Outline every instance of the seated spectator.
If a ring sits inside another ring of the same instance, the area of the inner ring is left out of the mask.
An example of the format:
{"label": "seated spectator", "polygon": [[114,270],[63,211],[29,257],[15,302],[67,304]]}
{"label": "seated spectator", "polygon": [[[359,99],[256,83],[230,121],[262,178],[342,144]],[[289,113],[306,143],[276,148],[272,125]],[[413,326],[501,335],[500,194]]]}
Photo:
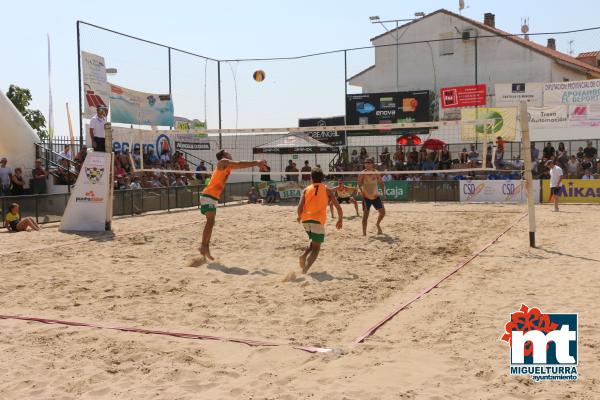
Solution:
{"label": "seated spectator", "polygon": [[32,178],[33,176],[32,185],[32,190],[33,194],[47,194],[47,180],[49,173],[47,169],[43,167],[42,160],[38,158],[35,162],[35,167],[32,171]]}
{"label": "seated spectator", "polygon": [[592,161],[588,156],[584,156],[584,159],[580,162],[581,170],[585,171],[586,170],[592,170],[593,166],[593,162]]}
{"label": "seated spectator", "polygon": [[418,161],[419,165],[423,165],[423,164],[428,158],[427,149],[426,151],[425,147],[421,147],[420,152],[419,150]]}
{"label": "seated spectator", "polygon": [[506,142],[506,141],[503,140],[501,136],[498,136],[496,142],[496,147],[497,145],[496,152],[496,156],[495,160],[496,164],[497,167],[501,167],[503,165],[504,155],[504,150],[505,152],[504,146]]}
{"label": "seated spectator", "polygon": [[476,149],[474,144],[470,144],[470,150],[468,154],[468,168],[476,168],[478,164],[479,160],[479,154]]}
{"label": "seated spectator", "polygon": [[185,158],[182,153],[176,152],[175,155],[175,161],[178,166],[180,170],[184,170],[185,166],[186,163]]}
{"label": "seated spectator", "polygon": [[170,161],[169,149],[164,149],[161,154],[160,157],[160,161],[161,165],[163,165]]}
{"label": "seated spectator", "polygon": [[271,181],[271,176],[267,173],[271,171],[271,167],[266,164],[264,166],[260,167],[260,171],[264,173],[262,175],[261,173],[260,180],[263,182],[267,182]]}
{"label": "seated spectator", "polygon": [[566,170],[567,162],[569,161],[569,157],[567,151],[563,142],[560,142],[556,154],[556,163],[561,169]]}
{"label": "seated spectator", "polygon": [[258,192],[257,191],[255,187],[251,187],[248,193],[248,203],[251,204],[257,204],[259,200]]}
{"label": "seated spectator", "polygon": [[172,186],[179,187],[185,187],[185,185],[181,176],[177,176],[175,179],[174,184],[173,182]]}
{"label": "seated spectator", "polygon": [[511,164],[511,168],[519,171],[523,169],[524,168],[524,164],[522,160],[520,160],[519,155],[514,155]]}
{"label": "seated spectator", "polygon": [[548,160],[554,160],[554,159],[556,152],[554,147],[552,146],[551,142],[547,142],[547,143],[543,150],[543,159],[544,163]]}
{"label": "seated spectator", "polygon": [[596,178],[594,178],[590,169],[586,169],[584,174],[582,178],[584,180],[593,180]]}
{"label": "seated spectator", "polygon": [[412,151],[408,153],[407,160],[407,166],[409,170],[413,169],[417,169],[416,168],[419,163],[419,153],[413,145],[412,150]]}
{"label": "seated spectator", "polygon": [[266,196],[265,203],[269,204],[271,203],[276,203],[277,191],[274,185],[269,185]]}
{"label": "seated spectator", "polygon": [[566,168],[566,177],[569,179],[577,179],[579,175],[580,171],[580,163],[576,156],[572,155],[567,163]]}
{"label": "seated spectator", "polygon": [[359,155],[359,163],[362,165],[369,156],[365,147],[361,147]]}
{"label": "seated spectator", "polygon": [[388,147],[384,147],[382,152],[379,157],[382,166],[387,169],[391,169],[392,165],[391,159],[391,155],[388,149]]}
{"label": "seated spectator", "polygon": [[309,164],[309,160],[305,160],[304,165],[301,169],[301,172],[303,172],[302,177],[303,184],[304,183],[306,183],[310,181],[311,179],[311,175],[310,173],[312,169]]}
{"label": "seated spectator", "polygon": [[12,232],[27,231],[28,227],[36,231],[40,231],[40,226],[30,217],[28,217],[21,219],[20,212],[20,208],[17,203],[13,203],[9,205],[8,212],[4,218],[4,226],[8,231]]}
{"label": "seated spectator", "polygon": [[3,156],[0,160],[0,196],[7,196],[11,195],[10,188],[12,177],[12,168],[7,167],[7,158]]}
{"label": "seated spectator", "polygon": [[114,175],[117,177],[122,177],[126,175],[126,171],[121,164],[120,160],[119,159],[115,157],[114,164]]}
{"label": "seated spectator", "polygon": [[135,147],[132,156],[136,168],[141,168],[141,158],[140,151],[139,147]]}
{"label": "seated spectator", "polygon": [[354,149],[351,154],[350,158],[350,162],[355,165],[359,164],[360,162],[359,154],[358,153],[356,149]]}
{"label": "seated spectator", "polygon": [[394,168],[396,170],[402,170],[404,166],[405,159],[405,155],[402,146],[398,146],[393,156]]}
{"label": "seated spectator", "polygon": [[450,169],[452,163],[451,154],[447,145],[445,145],[442,150],[440,155],[439,164],[439,168],[442,169]]}
{"label": "seated spectator", "polygon": [[14,176],[13,174],[11,180],[12,184],[12,188],[11,191],[13,196],[17,196],[24,195],[24,187],[25,183],[24,179],[22,175],[22,169],[20,168],[15,168],[14,172]]}
{"label": "seated spectator", "polygon": [[70,150],[70,146],[68,145],[64,145],[64,149],[59,155],[61,158],[69,160],[73,160],[73,158],[72,154]]}
{"label": "seated spectator", "polygon": [[468,153],[466,148],[463,148],[459,155],[459,160],[461,164],[466,164],[468,161]]}
{"label": "seated spectator", "polygon": [[75,183],[76,177],[69,168],[69,162],[66,158],[62,158],[59,162],[60,167],[55,170],[54,174],[57,179],[57,184],[62,185],[71,185]]}
{"label": "seated spectator", "polygon": [[197,166],[196,171],[196,172],[200,172],[195,175],[196,179],[200,180],[204,180],[207,174],[201,173],[203,172],[207,172],[207,168],[204,161],[201,161],[199,165]]}
{"label": "seated spectator", "polygon": [[588,141],[585,149],[583,149],[584,156],[588,157],[589,159],[593,161],[596,157],[598,153],[597,154],[597,150],[594,146],[593,148],[593,143],[590,141]]}
{"label": "seated spectator", "polygon": [[129,187],[129,189],[139,189],[143,188],[141,186],[140,179],[138,176],[134,176],[132,181]]}
{"label": "seated spectator", "polygon": [[146,159],[146,163],[150,165],[154,165],[158,162],[160,162],[160,160],[158,156],[155,153],[153,149],[149,149],[148,152]]}
{"label": "seated spectator", "polygon": [[576,152],[577,159],[581,162],[581,160],[583,160],[584,155],[584,151],[583,147],[579,147],[578,150],[577,154]]}
{"label": "seated spectator", "polygon": [[490,144],[487,148],[486,159],[486,166],[487,168],[491,168],[493,167],[492,162],[492,147]]}
{"label": "seated spectator", "polygon": [[160,180],[160,176],[156,173],[154,173],[152,179],[150,183],[150,187],[155,188],[159,188],[163,187],[163,185]]}

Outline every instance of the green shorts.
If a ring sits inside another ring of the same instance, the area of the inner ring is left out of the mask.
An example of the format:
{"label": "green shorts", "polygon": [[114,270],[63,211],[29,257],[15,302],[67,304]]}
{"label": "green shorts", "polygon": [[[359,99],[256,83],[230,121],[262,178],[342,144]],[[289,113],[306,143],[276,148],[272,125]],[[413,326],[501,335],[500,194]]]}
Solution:
{"label": "green shorts", "polygon": [[202,194],[200,196],[200,210],[203,215],[206,215],[207,212],[216,212],[217,204],[218,204],[218,200],[213,198],[213,197]]}
{"label": "green shorts", "polygon": [[309,238],[313,241],[319,243],[323,243],[325,238],[325,229],[324,225],[317,221],[311,220],[306,220],[302,224]]}

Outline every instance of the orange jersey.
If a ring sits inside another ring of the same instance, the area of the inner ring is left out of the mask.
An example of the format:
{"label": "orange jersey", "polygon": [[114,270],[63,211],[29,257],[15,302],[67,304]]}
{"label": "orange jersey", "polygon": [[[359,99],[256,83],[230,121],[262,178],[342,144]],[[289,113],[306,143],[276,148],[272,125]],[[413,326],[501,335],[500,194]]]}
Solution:
{"label": "orange jersey", "polygon": [[208,184],[204,189],[202,193],[204,195],[214,198],[215,200],[219,200],[222,192],[224,190],[226,182],[232,170],[232,166],[228,166],[224,169],[220,170],[218,169],[214,170],[212,175]]}
{"label": "orange jersey", "polygon": [[314,183],[306,187],[304,194],[304,201],[303,210],[301,214],[301,222],[312,221],[317,221],[322,224],[325,225],[327,214],[327,207],[329,202],[329,198],[326,185],[322,183]]}

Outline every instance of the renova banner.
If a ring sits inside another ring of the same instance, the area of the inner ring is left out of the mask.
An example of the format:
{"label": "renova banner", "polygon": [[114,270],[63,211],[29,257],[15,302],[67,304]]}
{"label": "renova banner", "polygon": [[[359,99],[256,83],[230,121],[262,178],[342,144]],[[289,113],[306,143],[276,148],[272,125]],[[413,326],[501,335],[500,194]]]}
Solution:
{"label": "renova banner", "polygon": [[[560,192],[559,193],[559,203],[600,203],[600,180],[565,179],[563,178]],[[549,180],[543,180],[542,189],[543,202],[550,202],[550,191]]]}
{"label": "renova banner", "polygon": [[122,87],[111,83],[110,88],[110,111],[112,123],[119,123],[158,126],[174,126],[174,107],[171,94],[156,94],[140,92]]}
{"label": "renova banner", "polygon": [[[495,122],[491,128],[491,132],[489,132],[492,136],[489,140],[495,140],[497,136],[502,136],[503,139],[510,141],[515,139],[517,119],[517,107],[510,107],[508,108],[465,108],[461,109],[461,120],[495,119]],[[464,125],[461,134],[461,139],[467,141],[481,140],[483,136],[485,128],[483,125],[478,125],[474,128],[469,125]]]}
{"label": "renova banner", "polygon": [[579,104],[600,103],[600,79],[593,80],[575,81],[559,82],[545,83],[543,97],[545,106],[564,104]]}
{"label": "renova banner", "polygon": [[109,103],[109,86],[107,81],[106,68],[104,58],[98,55],[82,51],[81,54],[83,80],[84,90],[84,117],[89,119],[96,115],[96,106],[103,105],[108,107]]}
{"label": "renova banner", "polygon": [[[527,193],[525,189],[525,181],[515,180],[506,180],[502,181],[496,180],[477,180],[471,181],[465,180],[460,182],[459,188],[460,192],[460,201],[474,203],[524,203],[527,199]],[[540,184],[539,180],[533,180],[533,189],[535,202],[539,203]]]}
{"label": "renova banner", "polygon": [[538,107],[542,107],[543,91],[543,83],[504,83],[502,84],[495,84],[495,104],[497,107],[518,106],[521,100],[528,102],[530,106]]}

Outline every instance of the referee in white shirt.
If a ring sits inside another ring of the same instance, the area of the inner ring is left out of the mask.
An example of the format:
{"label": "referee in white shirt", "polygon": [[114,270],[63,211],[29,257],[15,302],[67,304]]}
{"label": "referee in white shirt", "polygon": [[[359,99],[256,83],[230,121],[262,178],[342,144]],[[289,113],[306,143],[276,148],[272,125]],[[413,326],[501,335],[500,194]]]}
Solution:
{"label": "referee in white shirt", "polygon": [[105,134],[106,112],[106,108],[103,104],[97,107],[97,115],[93,117],[90,121],[90,134],[92,141],[93,150],[98,151],[105,152]]}

